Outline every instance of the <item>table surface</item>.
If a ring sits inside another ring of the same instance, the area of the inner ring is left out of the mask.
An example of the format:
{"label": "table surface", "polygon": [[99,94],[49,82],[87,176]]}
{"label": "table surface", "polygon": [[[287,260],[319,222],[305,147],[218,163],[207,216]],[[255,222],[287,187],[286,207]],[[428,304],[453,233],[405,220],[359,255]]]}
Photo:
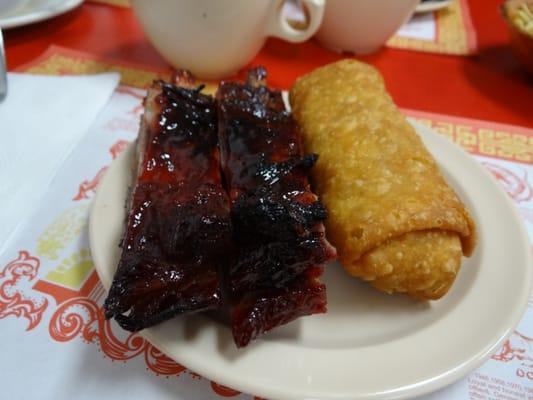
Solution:
{"label": "table surface", "polygon": [[[434,54],[387,48],[375,54],[359,58],[376,66],[384,76],[388,88],[399,107],[451,115],[533,127],[533,78],[523,71],[510,50],[508,32],[499,12],[500,0],[469,0],[470,10],[478,37],[479,53],[469,57]],[[150,45],[130,9],[90,3],[84,3],[81,7],[64,15],[44,22],[7,31],[5,37],[8,68],[12,70],[23,64],[30,62],[53,44],[125,61],[131,61],[157,67],[167,67],[166,63]],[[288,88],[298,76],[316,67],[336,60],[343,57],[322,48],[313,40],[296,45],[270,38],[250,65],[265,65],[269,71],[269,82],[273,87]]]}
{"label": "table surface", "polygon": [[[140,99],[128,93],[117,93],[108,104],[111,109],[87,136],[90,146],[78,146],[53,181],[15,240],[6,267],[24,256],[35,277],[21,280],[21,299],[36,307],[45,302],[34,330],[26,332],[27,340],[20,340],[27,318],[4,314],[1,321],[3,335],[11,335],[0,357],[12,361],[2,372],[2,397],[16,397],[28,392],[39,393],[36,398],[57,398],[59,393],[69,397],[130,399],[132,393],[151,398],[190,398],[219,399],[239,393],[204,379],[202,384],[196,374],[184,372],[183,367],[171,363],[148,342],[140,341],[132,352],[130,337],[96,322],[99,317],[104,293],[93,270],[84,273],[82,289],[67,290],[41,271],[56,272],[85,265],[89,252],[88,236],[78,231],[86,219],[95,186],[119,148],[136,137]],[[507,31],[498,11],[501,0],[468,0],[480,47],[479,54],[471,57],[442,55],[386,48],[374,55],[360,58],[380,68],[394,99],[403,108],[510,124],[533,128],[533,77],[526,75],[512,55]],[[33,61],[51,45],[57,45],[110,58],[164,68],[168,67],[148,42],[130,10],[103,5],[88,3],[73,11],[51,20],[5,32],[8,65],[11,70]],[[506,127],[506,133],[499,140],[492,124],[448,118],[456,128],[464,123],[475,138],[475,143],[462,143],[498,179],[517,205],[529,233],[533,238],[533,170],[530,147],[524,146],[524,152],[515,150],[517,142],[531,140],[530,131]],[[487,389],[494,398],[513,390],[531,396],[531,367],[524,366],[533,358],[533,296],[525,316],[510,338],[492,359],[457,384],[430,397],[435,400],[464,399],[487,396]],[[272,38],[251,64],[264,64],[270,71],[269,82],[276,87],[288,88],[298,76],[318,66],[337,60],[340,56],[323,49],[313,41],[295,46]],[[63,223],[80,234],[64,238]],[[63,320],[80,317],[76,330]],[[508,135],[516,135],[517,141],[507,141]],[[129,380],[127,386],[112,383]],[[436,116],[431,116],[426,122],[436,122]],[[230,397],[252,400],[252,396]],[[164,379],[182,373],[178,379]],[[121,122],[120,129],[115,129],[115,121]],[[482,153],[482,143],[490,143]],[[127,360],[128,368],[121,366]]]}

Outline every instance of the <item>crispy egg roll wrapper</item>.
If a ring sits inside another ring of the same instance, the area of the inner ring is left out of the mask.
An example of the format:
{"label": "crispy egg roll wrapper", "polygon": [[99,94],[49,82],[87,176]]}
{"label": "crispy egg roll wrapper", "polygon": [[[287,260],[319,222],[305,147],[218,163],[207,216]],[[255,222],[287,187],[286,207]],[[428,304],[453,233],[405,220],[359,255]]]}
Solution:
{"label": "crispy egg roll wrapper", "polygon": [[462,255],[469,256],[473,251],[476,239],[474,222],[456,194],[443,178],[436,163],[414,130],[397,108],[386,91],[382,77],[373,67],[353,60],[344,60],[318,69],[298,79],[290,93],[290,101],[294,116],[302,130],[306,151],[319,154],[317,165],[312,171],[315,188],[330,213],[326,222],[328,238],[337,248],[340,262],[350,274],[371,282],[375,287],[388,293],[401,292],[420,299],[438,299],[447,292],[459,271]]}

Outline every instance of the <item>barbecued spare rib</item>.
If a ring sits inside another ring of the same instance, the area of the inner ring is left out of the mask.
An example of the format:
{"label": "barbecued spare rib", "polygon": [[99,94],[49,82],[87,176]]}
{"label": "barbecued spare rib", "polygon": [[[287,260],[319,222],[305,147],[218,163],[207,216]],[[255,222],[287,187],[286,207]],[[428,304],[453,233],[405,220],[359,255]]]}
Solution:
{"label": "barbecued spare rib", "polygon": [[227,195],[221,184],[219,153],[217,142],[217,114],[214,99],[201,93],[194,85],[189,75],[182,73],[180,79],[181,87],[157,81],[150,88],[145,101],[145,109],[136,146],[136,156],[131,191],[128,202],[126,226],[121,246],[122,251],[117,271],[104,306],[106,318],[114,317],[123,328],[132,331],[140,330],[182,313],[196,312],[220,307],[223,298],[219,276],[220,259],[231,243],[229,204]]}
{"label": "barbecued spare rib", "polygon": [[258,335],[302,316],[326,312],[326,288],[318,279],[322,272],[324,263],[335,256],[335,250],[326,240],[323,222],[327,211],[310,189],[307,175],[318,156],[304,154],[298,129],[290,113],[286,111],[280,92],[269,90],[264,83],[266,76],[264,69],[259,68],[249,72],[247,83],[222,82],[217,93],[219,119],[218,126],[222,166],[232,205],[233,238],[236,250],[234,260],[229,268],[227,280],[230,302],[232,331],[237,347],[245,346]]}

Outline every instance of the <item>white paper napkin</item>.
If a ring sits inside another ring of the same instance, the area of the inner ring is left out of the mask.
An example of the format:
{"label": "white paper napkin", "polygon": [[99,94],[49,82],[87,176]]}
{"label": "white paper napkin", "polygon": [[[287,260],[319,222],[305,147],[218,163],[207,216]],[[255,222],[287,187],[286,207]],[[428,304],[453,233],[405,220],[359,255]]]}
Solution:
{"label": "white paper napkin", "polygon": [[71,76],[57,77],[10,73],[8,77],[9,92],[5,101],[0,104],[0,255],[7,245],[10,238],[18,226],[36,205],[63,162],[87,131],[99,112],[108,101],[119,81],[119,74],[111,73],[87,76]]}

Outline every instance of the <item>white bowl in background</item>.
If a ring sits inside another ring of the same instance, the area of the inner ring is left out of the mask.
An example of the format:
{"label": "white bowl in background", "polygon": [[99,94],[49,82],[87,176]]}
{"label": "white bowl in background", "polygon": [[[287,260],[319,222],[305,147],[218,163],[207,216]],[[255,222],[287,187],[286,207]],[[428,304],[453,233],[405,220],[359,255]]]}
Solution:
{"label": "white bowl in background", "polygon": [[368,54],[377,50],[410,18],[420,0],[327,0],[323,22],[316,36],[319,42],[325,47],[338,52],[347,51],[359,54]]}
{"label": "white bowl in background", "polygon": [[231,75],[243,67],[259,52],[267,37],[272,36],[291,42],[301,42],[310,38],[317,30],[322,20],[325,0],[302,0],[302,4],[308,12],[308,25],[302,29],[296,29],[289,24],[283,12],[284,0],[159,0],[154,2],[145,0],[132,0],[131,4],[148,38],[161,55],[174,67],[189,70],[199,78],[219,78]]}
{"label": "white bowl in background", "polygon": [[0,0],[0,16],[3,16],[8,15],[13,12],[22,7],[29,1],[27,0]]}

